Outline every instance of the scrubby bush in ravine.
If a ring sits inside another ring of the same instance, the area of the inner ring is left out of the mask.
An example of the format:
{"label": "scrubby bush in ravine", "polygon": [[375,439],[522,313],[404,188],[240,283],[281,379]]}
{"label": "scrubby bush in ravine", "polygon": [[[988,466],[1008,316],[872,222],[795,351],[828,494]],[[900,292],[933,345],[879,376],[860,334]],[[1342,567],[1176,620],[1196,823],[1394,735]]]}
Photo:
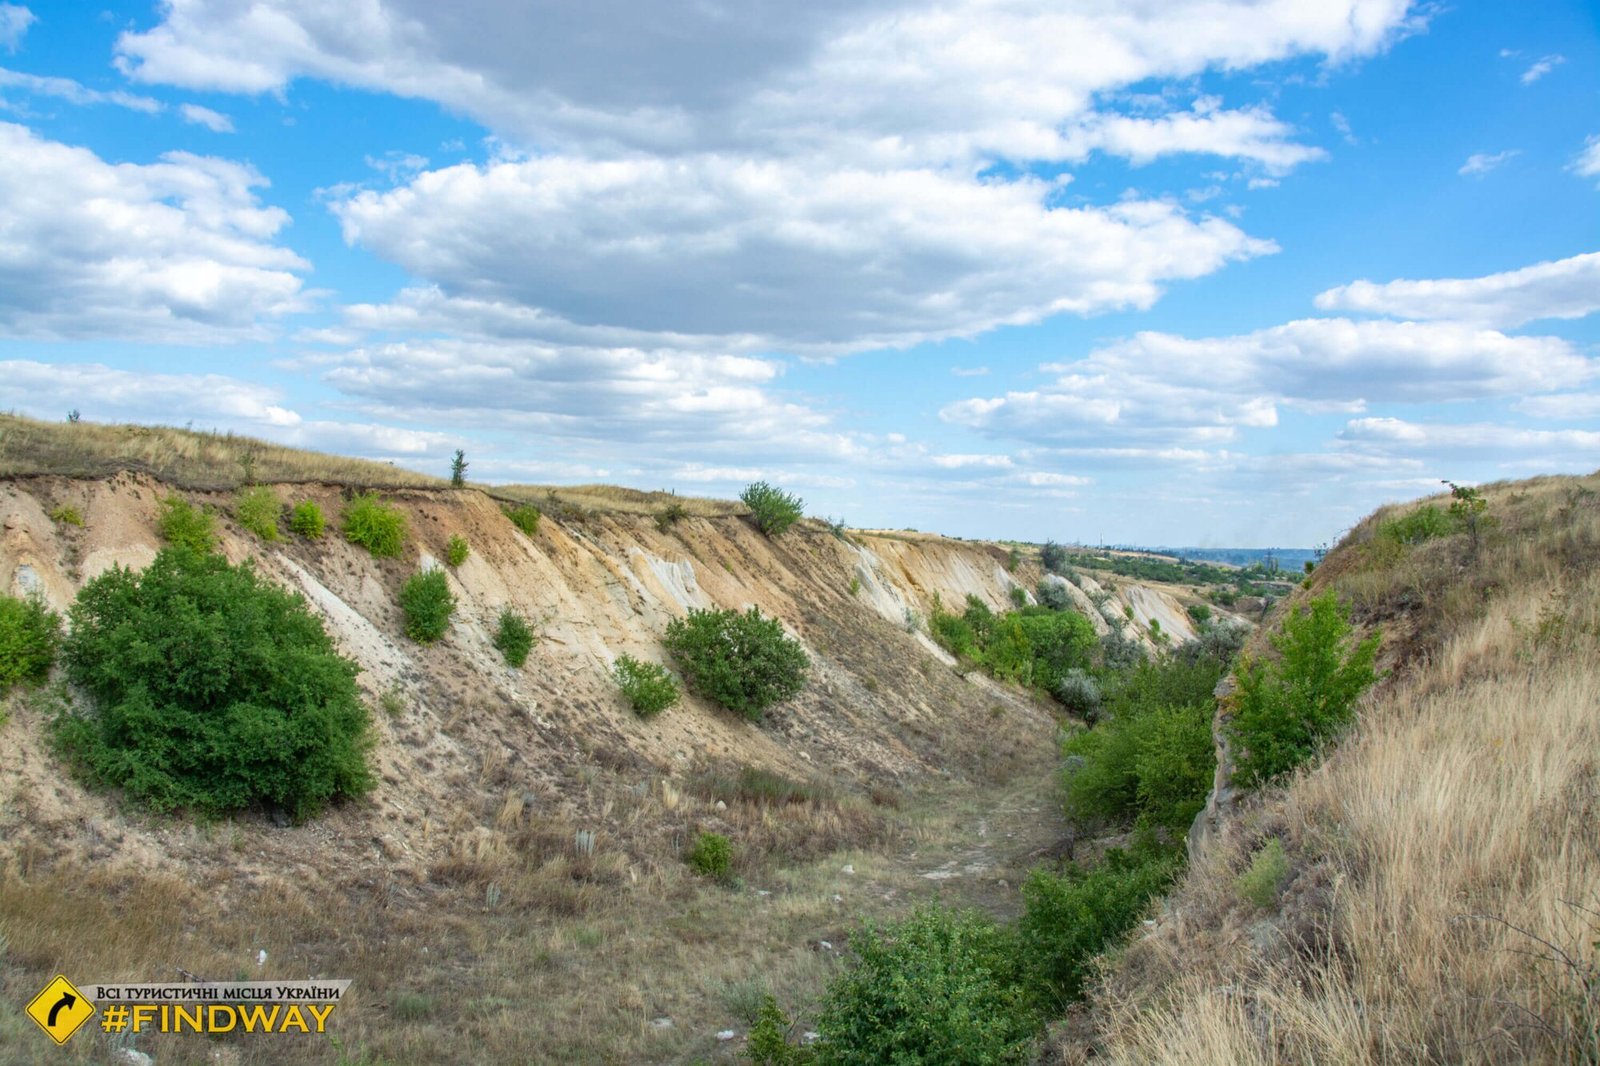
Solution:
{"label": "scrubby bush in ravine", "polygon": [[878,1066],[885,1063],[958,1063],[976,1066],[1029,1062],[1038,1025],[1014,932],[975,911],[956,911],[925,905],[901,921],[882,927],[869,925],[851,937],[852,961],[830,983],[817,1021],[819,1061],[840,1066]]}
{"label": "scrubby bush in ravine", "polygon": [[264,541],[273,542],[280,539],[279,520],[282,509],[281,501],[269,486],[260,485],[241,490],[236,503],[235,516],[241,526],[254,533]]}
{"label": "scrubby bush in ravine", "polygon": [[1400,544],[1415,544],[1432,538],[1450,535],[1457,531],[1457,523],[1449,513],[1432,504],[1425,504],[1401,516],[1383,521],[1378,528],[1378,535]]}
{"label": "scrubby bush in ravine", "polygon": [[357,665],[337,654],[321,622],[309,611],[303,599],[264,580],[249,563],[231,566],[222,556],[169,547],[142,572],[116,567],[85,584],[70,612],[72,625],[62,650],[69,678],[91,699],[89,711],[58,716],[53,725],[55,743],[68,762],[93,783],[123,789],[128,797],[157,810],[188,809],[213,816],[260,803],[279,804],[298,820],[333,799],[364,793],[372,783],[365,760],[369,717],[355,684]]}
{"label": "scrubby bush in ravine", "polygon": [[671,674],[662,665],[640,661],[626,654],[617,657],[613,665],[614,678],[635,712],[641,717],[646,718],[654,716],[677,702],[680,694],[676,683]]}
{"label": "scrubby bush in ravine", "polygon": [[741,1060],[753,1066],[812,1066],[817,1060],[817,1052],[811,1048],[789,1043],[789,1034],[794,1025],[778,1004],[771,992],[762,995]]}
{"label": "scrubby bush in ravine", "polygon": [[1238,684],[1229,730],[1237,755],[1234,780],[1242,787],[1258,786],[1302,764],[1314,755],[1320,744],[1350,721],[1357,699],[1376,680],[1375,663],[1380,638],[1376,632],[1354,644],[1347,612],[1331,589],[1284,619],[1282,630],[1270,640],[1278,660],[1244,659],[1234,669]]}
{"label": "scrubby bush in ravine", "polygon": [[1250,865],[1239,877],[1236,886],[1241,896],[1259,909],[1267,909],[1275,902],[1289,870],[1287,857],[1279,839],[1275,837],[1270,839],[1253,854]]}
{"label": "scrubby bush in ravine", "polygon": [[701,832],[686,857],[687,863],[699,873],[717,880],[728,880],[732,871],[732,844],[726,836],[718,833]]}
{"label": "scrubby bush in ravine", "polygon": [[410,638],[420,643],[433,643],[445,634],[456,605],[455,599],[450,590],[447,576],[443,570],[435,568],[416,573],[407,580],[400,595],[400,604],[406,616],[405,631]]}
{"label": "scrubby bush in ravine", "polygon": [[458,567],[465,562],[470,553],[470,547],[468,541],[459,535],[452,535],[447,545],[446,552],[446,563],[452,567]]}
{"label": "scrubby bush in ravine", "polygon": [[187,548],[200,553],[211,552],[216,546],[215,518],[210,510],[196,507],[178,495],[173,494],[165,497],[160,501],[161,512],[158,521],[158,529],[164,541],[169,545]]}
{"label": "scrubby bush in ravine", "polygon": [[810,663],[801,645],[787,636],[778,620],[763,616],[755,606],[744,613],[733,610],[691,610],[686,618],[673,620],[667,627],[663,645],[677,664],[689,689],[757,722],[765,709],[800,692]]}
{"label": "scrubby bush in ravine", "polygon": [[524,665],[535,642],[535,635],[523,617],[511,607],[504,607],[499,615],[493,644],[502,654],[509,665],[518,669]]}
{"label": "scrubby bush in ravine", "polygon": [[406,531],[404,514],[373,493],[356,496],[347,506],[343,514],[342,531],[346,540],[364,547],[375,557],[398,557],[402,552]]}
{"label": "scrubby bush in ravine", "polygon": [[305,500],[295,505],[290,511],[289,526],[292,532],[308,539],[318,539],[323,536],[325,529],[325,518],[321,508],[315,501]]}
{"label": "scrubby bush in ravine", "polygon": [[83,514],[76,506],[68,504],[59,506],[50,512],[50,518],[57,523],[81,528],[85,524]]}
{"label": "scrubby bush in ravine", "polygon": [[1065,548],[1050,539],[1042,546],[1040,556],[1042,568],[1050,573],[1063,574],[1068,565],[1068,554]]}
{"label": "scrubby bush in ravine", "polygon": [[20,682],[43,682],[54,662],[60,637],[61,621],[59,615],[49,608],[41,596],[36,593],[22,599],[0,594],[0,696]]}
{"label": "scrubby bush in ravine", "polygon": [[1042,606],[1052,610],[1061,611],[1070,609],[1074,606],[1074,601],[1064,584],[1058,581],[1041,581],[1036,588],[1035,595],[1037,602]]}
{"label": "scrubby bush in ravine", "polygon": [[768,538],[778,537],[803,515],[803,501],[795,496],[787,494],[763,480],[750,484],[741,494],[740,500],[750,509],[758,527]]}
{"label": "scrubby bush in ravine", "polygon": [[541,513],[538,507],[530,504],[519,504],[503,508],[503,512],[513,525],[526,535],[532,537],[537,534]]}

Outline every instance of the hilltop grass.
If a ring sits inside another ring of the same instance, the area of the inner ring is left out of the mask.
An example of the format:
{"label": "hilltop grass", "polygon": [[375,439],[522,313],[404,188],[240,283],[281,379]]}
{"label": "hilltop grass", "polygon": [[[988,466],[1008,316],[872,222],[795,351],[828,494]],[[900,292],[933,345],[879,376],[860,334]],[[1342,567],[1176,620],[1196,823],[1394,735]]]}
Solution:
{"label": "hilltop grass", "polygon": [[[1600,850],[1592,831],[1599,822],[1600,677],[1600,476],[1484,486],[1489,524],[1476,547],[1465,530],[1403,544],[1385,532],[1405,509],[1386,508],[1356,527],[1312,576],[1313,594],[1332,587],[1353,604],[1356,622],[1382,624],[1395,674],[1367,700],[1352,730],[1325,760],[1261,796],[1206,849],[1170,902],[1168,927],[1130,947],[1098,992],[1096,1010],[1108,1062],[1360,1063],[1384,1061],[1483,1064],[1600,1060]],[[1277,900],[1242,898],[1239,885],[1268,841],[1279,841],[1287,861]]]}
{"label": "hilltop grass", "polygon": [[448,486],[448,481],[380,462],[337,456],[291,448],[240,435],[168,427],[119,424],[47,422],[12,414],[0,414],[0,477],[45,475],[84,478],[103,478],[124,470],[150,474],[177,488],[208,491],[237,489],[253,483],[317,482],[356,487],[429,488]]}

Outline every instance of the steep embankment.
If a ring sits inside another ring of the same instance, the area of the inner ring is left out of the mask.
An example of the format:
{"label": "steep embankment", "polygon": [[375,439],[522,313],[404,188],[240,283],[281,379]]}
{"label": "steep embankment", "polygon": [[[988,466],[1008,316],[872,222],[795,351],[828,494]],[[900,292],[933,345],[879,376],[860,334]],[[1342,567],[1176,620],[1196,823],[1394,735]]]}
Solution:
{"label": "steep embankment", "polygon": [[[1260,793],[1222,796],[1188,875],[1141,937],[1113,962],[1090,1010],[1066,1027],[1056,1049],[1063,1061],[1081,1061],[1089,1052],[1115,1063],[1475,1063],[1600,1061],[1600,611],[1600,479],[1599,475],[1486,485],[1486,511],[1464,523],[1448,513],[1449,497],[1383,509],[1351,530],[1289,607],[1330,588],[1349,604],[1358,627],[1384,635],[1380,663],[1389,673],[1362,703],[1355,726],[1321,762]],[[1225,734],[1230,702],[1224,698],[1218,723]],[[1218,782],[1227,784],[1226,748]]]}

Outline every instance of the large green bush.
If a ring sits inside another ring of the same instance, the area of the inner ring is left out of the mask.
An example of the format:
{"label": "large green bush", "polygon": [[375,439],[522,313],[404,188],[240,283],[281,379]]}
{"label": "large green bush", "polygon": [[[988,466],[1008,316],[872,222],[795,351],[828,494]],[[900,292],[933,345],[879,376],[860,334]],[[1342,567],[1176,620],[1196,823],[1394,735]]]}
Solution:
{"label": "large green bush", "polygon": [[1014,934],[976,911],[957,912],[930,905],[887,927],[868,926],[850,940],[855,959],[829,984],[818,1020],[820,1062],[843,1066],[878,1066],[891,1063],[994,1064],[1029,1062],[1039,1022],[1030,999]]}
{"label": "large green bush", "polygon": [[677,702],[680,694],[675,680],[663,665],[639,661],[626,653],[617,657],[613,665],[614,678],[636,713],[643,718],[652,717]]}
{"label": "large green bush", "polygon": [[1229,731],[1237,754],[1235,782],[1243,787],[1259,786],[1310,759],[1324,740],[1347,723],[1361,694],[1376,680],[1375,663],[1379,642],[1377,632],[1354,644],[1347,612],[1331,589],[1287,617],[1271,642],[1278,660],[1242,659],[1235,669],[1238,685]]}
{"label": "large green bush", "polygon": [[667,627],[663,645],[676,661],[689,688],[752,720],[759,720],[767,707],[796,695],[803,687],[809,660],[799,643],[786,636],[779,621],[763,616],[755,606],[743,613],[733,610],[692,610],[686,618],[673,620]]}
{"label": "large green bush", "polygon": [[216,546],[215,517],[209,508],[197,508],[175,493],[160,499],[161,510],[158,520],[158,530],[166,543],[175,547],[184,547],[200,553],[212,552]]}
{"label": "large green bush", "polygon": [[60,617],[48,607],[41,596],[34,594],[24,599],[0,595],[0,695],[19,682],[39,682],[45,680],[54,661],[60,637]]}
{"label": "large green bush", "polygon": [[803,514],[803,502],[800,498],[785,493],[764,481],[759,481],[748,485],[739,498],[751,511],[759,529],[770,538],[779,536],[794,524]]}
{"label": "large green bush", "polygon": [[233,566],[219,556],[169,547],[143,573],[117,567],[85,584],[70,612],[72,627],[63,647],[68,676],[91,698],[89,713],[62,715],[53,725],[58,750],[90,781],[115,788],[156,810],[191,809],[210,816],[264,803],[281,805],[299,820],[334,798],[363,794],[372,784],[366,762],[368,714],[355,685],[357,665],[337,654],[325,629],[300,598],[261,578],[249,563]]}
{"label": "large green bush", "polygon": [[280,539],[279,520],[283,505],[270,486],[258,485],[241,491],[236,502],[235,516],[240,525],[254,533],[265,541],[274,542]]}
{"label": "large green bush", "polygon": [[406,634],[418,643],[432,643],[444,636],[456,605],[445,571],[436,568],[415,573],[406,582],[400,595],[400,604],[406,616]]}
{"label": "large green bush", "polygon": [[325,533],[325,519],[322,509],[315,501],[305,500],[295,505],[291,510],[289,521],[290,529],[295,533],[308,539],[320,539]]}
{"label": "large green bush", "polygon": [[401,554],[406,532],[406,523],[403,513],[383,501],[376,493],[368,493],[356,497],[350,501],[343,515],[342,531],[347,541],[363,546],[375,557],[396,557]]}
{"label": "large green bush", "polygon": [[1017,925],[1022,953],[1033,979],[1029,984],[1043,1009],[1057,1014],[1067,1002],[1082,997],[1096,957],[1139,921],[1149,900],[1169,885],[1180,869],[1180,852],[1146,843],[1130,852],[1112,849],[1101,864],[1090,871],[1071,871],[1061,876],[1036,868],[1023,886],[1024,912]]}

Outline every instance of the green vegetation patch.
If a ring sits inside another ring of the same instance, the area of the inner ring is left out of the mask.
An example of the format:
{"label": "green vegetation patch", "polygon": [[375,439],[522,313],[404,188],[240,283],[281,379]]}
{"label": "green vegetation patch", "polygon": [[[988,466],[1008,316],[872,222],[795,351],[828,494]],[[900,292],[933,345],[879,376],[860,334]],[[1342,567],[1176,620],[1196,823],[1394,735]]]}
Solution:
{"label": "green vegetation patch", "polygon": [[464,563],[470,554],[470,546],[467,540],[459,535],[452,535],[446,547],[446,563],[452,567],[458,567]]}
{"label": "green vegetation patch", "polygon": [[450,590],[448,578],[443,570],[435,568],[416,573],[407,580],[400,593],[400,604],[406,616],[405,630],[408,637],[420,643],[433,643],[445,635],[457,603]]}
{"label": "green vegetation patch", "polygon": [[493,644],[503,655],[508,665],[518,669],[524,665],[535,642],[535,635],[523,617],[511,607],[504,607],[498,618]]}
{"label": "green vegetation patch", "polygon": [[209,508],[198,508],[182,497],[174,494],[161,498],[158,531],[165,542],[171,546],[186,548],[198,553],[207,553],[216,549],[217,541],[214,516]]}
{"label": "green vegetation patch", "polygon": [[692,690],[756,722],[768,707],[796,695],[803,688],[809,660],[800,644],[787,636],[778,620],[762,616],[756,606],[743,613],[733,610],[691,610],[686,618],[674,620],[668,625],[663,643]]}
{"label": "green vegetation patch", "polygon": [[800,498],[786,493],[764,481],[751,483],[741,494],[740,499],[750,510],[759,529],[769,538],[777,537],[791,527],[803,515],[803,502]]}
{"label": "green vegetation patch", "polygon": [[640,661],[624,653],[613,663],[613,676],[635,712],[642,718],[652,717],[678,701],[680,694],[676,681],[665,667],[658,664]]}
{"label": "green vegetation patch", "polygon": [[1241,897],[1261,909],[1270,908],[1276,900],[1279,892],[1289,873],[1288,860],[1280,840],[1275,837],[1270,839],[1253,854],[1249,867],[1239,878],[1236,885]]}
{"label": "green vegetation patch", "polygon": [[685,857],[686,862],[699,873],[717,880],[726,880],[731,876],[733,848],[729,838],[721,834],[709,832],[703,832],[698,835],[694,844]]}
{"label": "green vegetation patch", "polygon": [[541,515],[539,508],[530,504],[520,504],[506,507],[502,510],[511,523],[528,537],[536,536]]}
{"label": "green vegetation patch", "polygon": [[292,532],[308,539],[320,539],[325,533],[325,516],[320,506],[314,501],[307,500],[297,503],[290,511],[289,526]]}
{"label": "green vegetation patch", "polygon": [[50,512],[50,517],[55,523],[82,528],[85,523],[82,513],[76,506],[68,504],[59,506]]}
{"label": "green vegetation patch", "polygon": [[53,665],[60,640],[61,620],[59,615],[48,607],[41,595],[35,593],[23,599],[0,594],[0,695],[15,685],[24,682],[37,683],[46,680]]}
{"label": "green vegetation patch", "polygon": [[372,784],[366,761],[369,716],[354,682],[359,667],[336,652],[327,632],[302,599],[261,578],[249,563],[235,566],[216,555],[169,547],[142,572],[117,567],[85,584],[70,612],[72,626],[63,648],[68,675],[92,700],[89,712],[61,714],[53,724],[55,744],[70,764],[90,783],[123,789],[128,798],[159,811],[186,809],[213,816],[261,803],[279,804],[300,820],[335,798],[363,794]]}
{"label": "green vegetation patch", "polygon": [[405,516],[397,509],[384,501],[375,492],[356,496],[349,502],[343,514],[342,531],[346,541],[365,547],[375,558],[398,557],[402,551],[406,534]]}
{"label": "green vegetation patch", "polygon": [[264,541],[273,542],[281,539],[279,521],[283,505],[270,486],[257,485],[243,490],[239,493],[235,508],[235,516],[240,525],[254,533]]}

